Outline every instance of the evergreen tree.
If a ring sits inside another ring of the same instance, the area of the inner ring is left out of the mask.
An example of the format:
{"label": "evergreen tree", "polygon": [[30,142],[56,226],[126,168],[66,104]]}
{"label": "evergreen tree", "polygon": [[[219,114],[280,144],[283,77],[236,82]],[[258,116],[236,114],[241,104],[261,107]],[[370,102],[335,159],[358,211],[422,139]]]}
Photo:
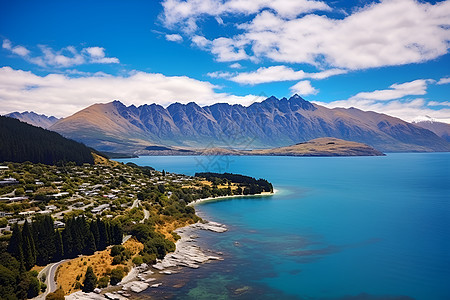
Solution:
{"label": "evergreen tree", "polygon": [[122,243],[123,239],[123,232],[121,226],[119,224],[115,224],[113,227],[113,244],[114,244],[118,245]]}
{"label": "evergreen tree", "polygon": [[83,289],[82,287],[83,292],[93,292],[94,288],[95,289],[97,282],[97,278],[93,271],[92,267],[90,265],[87,269],[85,276],[85,279],[83,283]]}
{"label": "evergreen tree", "polygon": [[11,238],[8,247],[7,251],[13,256],[15,257],[20,264],[20,268],[23,269],[24,267],[23,245],[22,237],[22,233],[18,224],[16,222],[13,227],[13,230]]}
{"label": "evergreen tree", "polygon": [[36,247],[36,264],[41,265],[47,265],[53,258],[56,252],[55,243],[55,234],[53,222],[52,218],[48,215],[43,216],[36,216],[36,217],[33,223],[33,227],[34,239]]}
{"label": "evergreen tree", "polygon": [[36,250],[34,240],[27,220],[26,219],[22,232],[23,249],[24,261],[24,265],[27,270],[31,269],[36,263]]}
{"label": "evergreen tree", "polygon": [[91,231],[90,233],[89,231],[88,236],[86,246],[84,250],[84,254],[89,255],[93,255],[97,248],[96,247],[94,236]]}
{"label": "evergreen tree", "polygon": [[56,250],[54,258],[55,260],[59,260],[63,258],[64,256],[64,249],[63,242],[61,234],[59,230],[56,230],[55,233],[55,248]]}
{"label": "evergreen tree", "polygon": [[64,257],[70,258],[68,257],[73,257],[73,240],[71,232],[72,223],[72,219],[68,219],[66,222],[66,225],[63,231],[62,236],[63,241]]}
{"label": "evergreen tree", "polygon": [[105,223],[98,217],[96,221],[99,232],[99,241],[97,249],[100,250],[104,250],[107,246],[108,245],[107,240],[107,235]]}
{"label": "evergreen tree", "polygon": [[90,221],[90,230],[94,237],[95,243],[96,246],[99,247],[100,239],[99,229],[96,221],[92,221],[91,223]]}

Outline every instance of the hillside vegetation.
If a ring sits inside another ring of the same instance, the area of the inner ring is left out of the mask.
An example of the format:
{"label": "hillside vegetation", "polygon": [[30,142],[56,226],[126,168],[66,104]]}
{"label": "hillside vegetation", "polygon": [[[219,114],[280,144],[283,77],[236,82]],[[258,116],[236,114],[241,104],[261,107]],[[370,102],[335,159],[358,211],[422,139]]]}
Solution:
{"label": "hillside vegetation", "polygon": [[94,159],[89,148],[82,144],[66,138],[55,132],[36,127],[12,118],[0,116],[0,161],[19,162],[29,161],[35,163],[54,164],[61,161],[66,162],[74,162],[79,165],[83,163],[94,163]]}

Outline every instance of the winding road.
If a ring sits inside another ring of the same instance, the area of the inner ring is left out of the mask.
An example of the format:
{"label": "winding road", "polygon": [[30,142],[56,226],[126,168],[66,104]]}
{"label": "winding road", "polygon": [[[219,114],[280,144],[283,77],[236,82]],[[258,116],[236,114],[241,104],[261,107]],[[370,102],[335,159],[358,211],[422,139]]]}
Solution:
{"label": "winding road", "polygon": [[57,290],[57,284],[55,280],[56,271],[61,264],[68,260],[67,259],[54,263],[48,264],[44,269],[39,272],[38,277],[39,278],[40,278],[45,274],[46,278],[45,283],[47,286],[47,288],[45,292],[34,298],[35,299],[41,300],[45,299],[48,294]]}

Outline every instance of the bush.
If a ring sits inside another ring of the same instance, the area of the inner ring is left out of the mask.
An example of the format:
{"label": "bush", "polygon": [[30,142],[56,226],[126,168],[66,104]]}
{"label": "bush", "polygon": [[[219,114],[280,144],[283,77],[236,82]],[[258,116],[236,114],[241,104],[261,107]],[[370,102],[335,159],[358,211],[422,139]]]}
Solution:
{"label": "bush", "polygon": [[133,264],[137,265],[141,265],[143,262],[143,258],[141,256],[137,256],[132,259]]}
{"label": "bush", "polygon": [[98,286],[100,288],[104,288],[108,286],[110,279],[108,276],[105,276],[101,277],[98,281],[97,287]]}
{"label": "bush", "polygon": [[59,289],[52,293],[50,293],[46,296],[46,300],[65,300],[64,293],[64,292],[60,287]]}
{"label": "bush", "polygon": [[46,291],[47,287],[48,286],[44,283],[41,283],[41,292],[45,293],[44,292]]}
{"label": "bush", "polygon": [[117,268],[116,268],[111,271],[111,275],[110,282],[112,285],[116,285],[121,281],[124,276],[124,273],[123,268],[119,267]]}
{"label": "bush", "polygon": [[114,257],[112,262],[112,266],[113,265],[121,264],[122,260],[122,256],[121,255],[117,255],[115,256]]}
{"label": "bush", "polygon": [[115,257],[116,256],[118,255],[125,249],[124,246],[120,245],[114,245],[111,249],[111,256]]}
{"label": "bush", "polygon": [[7,226],[8,222],[6,218],[2,217],[1,219],[0,217],[0,228],[3,228]]}

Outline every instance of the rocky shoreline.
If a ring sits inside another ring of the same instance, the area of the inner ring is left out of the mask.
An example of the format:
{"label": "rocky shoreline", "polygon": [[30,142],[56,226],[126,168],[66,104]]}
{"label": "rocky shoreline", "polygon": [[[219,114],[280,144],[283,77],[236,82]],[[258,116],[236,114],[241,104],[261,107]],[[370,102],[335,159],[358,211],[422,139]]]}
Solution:
{"label": "rocky shoreline", "polygon": [[206,262],[216,260],[222,260],[222,253],[209,250],[201,249],[196,242],[197,237],[196,232],[199,230],[208,230],[214,232],[221,233],[227,231],[226,226],[215,222],[210,222],[200,223],[201,222],[180,228],[174,231],[181,237],[176,243],[176,250],[168,254],[161,260],[157,261],[157,263],[151,266],[144,264],[133,268],[122,280],[117,286],[105,288],[104,290],[97,289],[92,293],[86,293],[79,291],[65,297],[68,300],[83,300],[91,299],[102,300],[107,299],[124,300],[133,295],[130,293],[139,293],[149,288],[157,288],[164,284],[164,276],[168,276],[178,273],[181,269],[186,267],[196,269]]}

